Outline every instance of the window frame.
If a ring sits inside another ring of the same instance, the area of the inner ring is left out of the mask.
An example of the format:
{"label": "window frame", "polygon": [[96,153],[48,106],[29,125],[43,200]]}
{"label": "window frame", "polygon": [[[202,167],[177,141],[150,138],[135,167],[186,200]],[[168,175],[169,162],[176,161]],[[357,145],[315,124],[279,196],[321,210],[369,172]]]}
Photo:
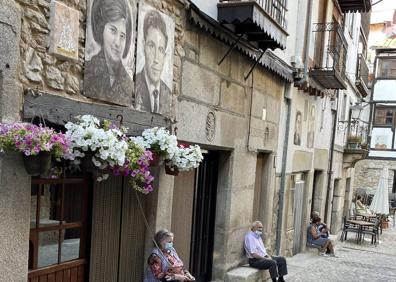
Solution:
{"label": "window frame", "polygon": [[[56,179],[32,178],[31,187],[33,193],[34,185],[37,187],[36,193],[35,226],[30,228],[29,239],[29,259],[28,266],[29,272],[44,269],[50,267],[56,267],[66,263],[67,264],[86,258],[86,240],[88,221],[88,209],[89,189],[88,180],[85,178],[60,178]],[[44,226],[40,227],[40,223],[41,199],[46,185],[57,185],[56,189],[60,189],[60,213],[59,224],[55,224],[50,226]],[[38,267],[39,247],[39,239],[40,233],[47,232],[49,231],[58,231],[58,235],[57,242],[58,246],[57,255],[57,263]],[[63,223],[64,219],[65,195],[64,190],[69,188],[64,186],[74,184],[79,185],[79,188],[83,189],[81,201],[79,201],[79,205],[81,205],[81,216],[79,220],[71,222]],[[62,261],[62,234],[69,229],[79,229],[80,232],[79,237],[79,257],[71,260]]]}

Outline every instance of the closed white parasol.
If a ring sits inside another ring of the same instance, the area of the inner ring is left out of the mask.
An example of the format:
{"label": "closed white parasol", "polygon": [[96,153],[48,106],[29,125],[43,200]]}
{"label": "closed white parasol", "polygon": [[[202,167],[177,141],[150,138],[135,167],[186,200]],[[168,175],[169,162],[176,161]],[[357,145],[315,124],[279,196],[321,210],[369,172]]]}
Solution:
{"label": "closed white parasol", "polygon": [[378,214],[385,214],[385,215],[389,214],[389,210],[388,179],[388,168],[383,168],[379,182],[374,196],[370,206],[370,210],[371,210]]}

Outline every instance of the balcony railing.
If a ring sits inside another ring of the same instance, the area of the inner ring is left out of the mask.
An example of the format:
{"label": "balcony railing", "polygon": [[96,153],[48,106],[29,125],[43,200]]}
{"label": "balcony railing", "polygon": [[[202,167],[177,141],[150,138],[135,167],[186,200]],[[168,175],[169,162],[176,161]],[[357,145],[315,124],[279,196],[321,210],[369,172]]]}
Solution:
{"label": "balcony railing", "polygon": [[287,0],[257,0],[253,1],[245,0],[220,0],[220,2],[255,2],[274,20],[279,24],[282,28],[287,29],[286,17],[287,5]]}
{"label": "balcony railing", "polygon": [[[353,119],[355,120],[350,120],[346,123],[342,122],[339,126],[338,130],[344,130],[346,133],[346,140],[344,149],[343,162],[345,168],[350,167],[354,167],[356,162],[365,158],[368,156],[368,147],[367,143],[368,137],[368,123],[359,119]],[[345,124],[346,128],[343,128]]]}
{"label": "balcony railing", "polygon": [[221,24],[234,26],[233,30],[238,34],[242,34],[246,35],[248,41],[256,43],[260,49],[265,49],[269,48],[272,49],[278,48],[285,49],[286,46],[287,28],[286,14],[287,10],[287,0],[220,0],[218,6],[218,20]]}
{"label": "balcony railing", "polygon": [[317,57],[313,67],[310,71],[310,76],[320,83],[325,89],[346,89],[346,74],[345,76],[347,50],[345,37],[344,37],[342,28],[338,23],[332,22],[325,23],[320,23],[314,24],[313,32],[316,34],[315,42],[319,46],[323,44],[323,40],[327,38],[328,42],[327,46],[324,52]]}
{"label": "balcony railing", "polygon": [[369,94],[369,88],[368,90],[369,82],[369,68],[367,62],[365,58],[362,54],[358,54],[358,61],[356,75],[356,79],[355,84],[359,90],[362,96],[365,97]]}

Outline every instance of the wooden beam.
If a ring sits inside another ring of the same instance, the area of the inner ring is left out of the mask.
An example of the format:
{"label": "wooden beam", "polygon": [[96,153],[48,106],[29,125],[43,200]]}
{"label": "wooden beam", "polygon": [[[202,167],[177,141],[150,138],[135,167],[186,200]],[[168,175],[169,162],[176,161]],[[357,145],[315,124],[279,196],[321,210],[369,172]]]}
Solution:
{"label": "wooden beam", "polygon": [[85,102],[74,100],[59,96],[43,92],[38,92],[34,90],[28,90],[24,97],[23,116],[23,120],[29,120],[35,117],[42,117],[46,120],[52,123],[63,125],[69,121],[73,121],[77,115],[90,114],[95,116],[100,119],[106,119],[114,122],[118,124],[121,116],[123,121],[122,125],[128,128],[128,134],[133,135],[139,135],[145,129],[151,127],[169,127],[172,123],[170,118],[158,114],[154,114],[147,112],[142,112],[126,107],[114,105],[99,104],[91,102]]}

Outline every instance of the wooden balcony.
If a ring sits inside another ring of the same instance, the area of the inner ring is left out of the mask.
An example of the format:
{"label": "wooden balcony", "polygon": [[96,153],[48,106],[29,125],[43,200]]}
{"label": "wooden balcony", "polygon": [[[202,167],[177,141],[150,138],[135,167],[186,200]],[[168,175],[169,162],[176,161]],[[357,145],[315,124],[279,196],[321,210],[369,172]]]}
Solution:
{"label": "wooden balcony", "polygon": [[358,60],[356,76],[355,84],[362,96],[362,97],[366,97],[369,93],[369,69],[365,57],[360,54],[358,56]]}
{"label": "wooden balcony", "polygon": [[232,30],[237,34],[243,36],[248,41],[257,47],[264,50],[280,48],[282,50],[286,48],[286,40],[288,35],[286,31],[286,0],[248,0],[244,1],[240,0],[221,0],[218,4],[218,21]]}
{"label": "wooden balcony", "polygon": [[345,13],[350,12],[354,12],[365,13],[370,11],[371,9],[371,0],[338,0],[338,2],[342,12]]}

